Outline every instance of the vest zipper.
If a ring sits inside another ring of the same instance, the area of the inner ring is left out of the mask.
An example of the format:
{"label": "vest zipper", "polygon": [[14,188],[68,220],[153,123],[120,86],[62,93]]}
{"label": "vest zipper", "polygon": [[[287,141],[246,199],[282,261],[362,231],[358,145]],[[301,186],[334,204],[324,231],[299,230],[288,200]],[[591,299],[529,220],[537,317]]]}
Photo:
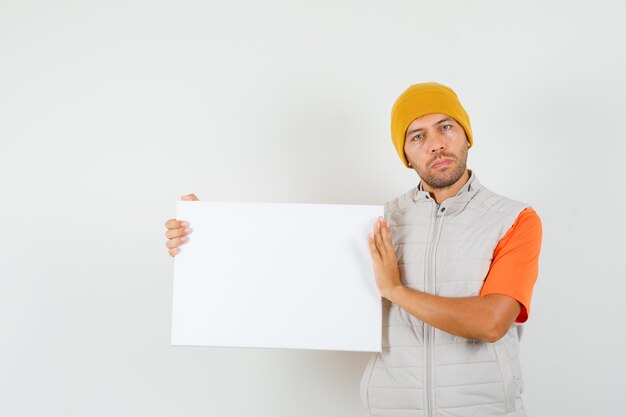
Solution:
{"label": "vest zipper", "polygon": [[[433,417],[434,397],[434,392],[432,387],[433,379],[433,350],[434,328],[424,322],[424,340],[426,360],[425,381],[425,391],[426,395],[425,402],[425,417]],[[443,220],[439,219],[443,217],[438,215],[440,206],[436,204],[434,214],[434,223],[430,246],[427,256],[427,266],[425,291],[430,294],[435,294],[435,265],[436,249],[439,239]]]}

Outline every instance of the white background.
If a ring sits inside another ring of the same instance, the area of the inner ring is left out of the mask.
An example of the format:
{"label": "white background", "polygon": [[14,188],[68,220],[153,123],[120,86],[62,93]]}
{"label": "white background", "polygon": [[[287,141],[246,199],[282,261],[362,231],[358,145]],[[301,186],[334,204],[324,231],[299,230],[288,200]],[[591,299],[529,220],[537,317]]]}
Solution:
{"label": "white background", "polygon": [[531,314],[522,343],[522,364],[527,386],[525,397],[530,416],[619,416],[626,407],[622,386],[625,373],[624,291],[625,203],[623,177],[626,56],[623,51],[625,5],[619,1],[315,1],[214,2],[204,1],[0,1],[0,220],[0,416],[259,416],[276,417],[363,416],[357,387],[368,353],[170,347],[173,261],[165,250],[164,221],[174,216],[176,199],[192,191],[204,200],[363,204],[381,204],[417,184],[417,175],[401,165],[389,139],[389,112],[396,97],[413,82],[439,81],[455,89],[472,118],[475,144],[469,153],[469,164],[483,184],[497,192],[531,203],[544,221],[544,243]]}

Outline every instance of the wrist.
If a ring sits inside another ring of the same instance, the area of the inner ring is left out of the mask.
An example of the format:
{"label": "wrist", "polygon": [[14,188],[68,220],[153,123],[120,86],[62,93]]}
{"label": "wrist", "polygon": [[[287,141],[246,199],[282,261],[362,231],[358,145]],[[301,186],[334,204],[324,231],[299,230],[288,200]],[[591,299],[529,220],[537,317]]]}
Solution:
{"label": "wrist", "polygon": [[382,296],[391,302],[395,304],[399,304],[397,302],[398,299],[406,288],[403,284],[400,284],[390,287],[389,286]]}

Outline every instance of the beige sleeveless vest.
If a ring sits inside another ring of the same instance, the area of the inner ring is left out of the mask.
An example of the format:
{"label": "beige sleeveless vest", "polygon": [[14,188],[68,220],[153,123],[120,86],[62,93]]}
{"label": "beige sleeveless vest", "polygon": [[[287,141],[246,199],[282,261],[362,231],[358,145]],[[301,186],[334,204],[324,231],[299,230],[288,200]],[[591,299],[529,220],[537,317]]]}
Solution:
{"label": "beige sleeveless vest", "polygon": [[[383,299],[383,352],[374,354],[366,369],[361,382],[361,397],[369,415],[381,417],[485,417],[497,416],[520,417],[526,416],[521,398],[523,386],[517,348],[522,326],[514,324],[503,338],[493,344],[456,336],[427,325],[396,305]],[[403,283],[412,289],[447,297],[475,296],[479,294],[490,267],[495,247],[527,205],[496,194],[481,185],[472,172],[470,178],[457,195],[437,205],[430,195],[417,187],[385,204],[385,218],[391,225],[394,245]]]}

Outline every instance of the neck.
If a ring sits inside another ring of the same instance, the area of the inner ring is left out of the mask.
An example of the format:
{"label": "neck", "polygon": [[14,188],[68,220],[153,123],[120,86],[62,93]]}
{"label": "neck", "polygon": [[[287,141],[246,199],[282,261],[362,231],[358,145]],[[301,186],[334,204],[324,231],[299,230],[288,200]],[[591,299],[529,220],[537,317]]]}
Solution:
{"label": "neck", "polygon": [[466,169],[462,176],[454,183],[447,187],[443,188],[438,188],[436,189],[431,187],[427,184],[422,181],[422,186],[425,192],[426,190],[436,202],[438,204],[440,204],[447,199],[456,195],[469,179],[469,173],[467,169]]}

